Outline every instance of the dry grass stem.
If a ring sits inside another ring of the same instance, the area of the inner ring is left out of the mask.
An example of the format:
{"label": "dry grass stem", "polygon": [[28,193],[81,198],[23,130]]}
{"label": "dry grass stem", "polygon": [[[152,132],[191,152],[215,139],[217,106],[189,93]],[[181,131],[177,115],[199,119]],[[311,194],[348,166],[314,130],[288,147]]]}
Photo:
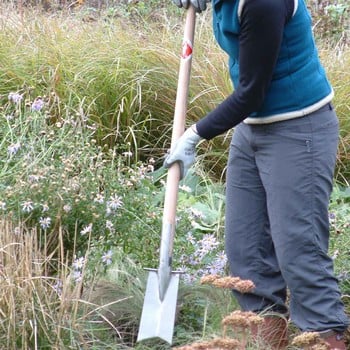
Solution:
{"label": "dry grass stem", "polygon": [[173,348],[175,350],[211,350],[232,350],[241,348],[241,344],[238,340],[234,339],[222,338],[218,338],[210,341],[199,342],[179,347]]}
{"label": "dry grass stem", "polygon": [[242,293],[247,293],[252,291],[255,287],[254,283],[252,281],[248,280],[243,280],[238,277],[221,277],[217,275],[208,275],[201,278],[201,284],[210,284],[216,287],[221,288],[234,289]]}

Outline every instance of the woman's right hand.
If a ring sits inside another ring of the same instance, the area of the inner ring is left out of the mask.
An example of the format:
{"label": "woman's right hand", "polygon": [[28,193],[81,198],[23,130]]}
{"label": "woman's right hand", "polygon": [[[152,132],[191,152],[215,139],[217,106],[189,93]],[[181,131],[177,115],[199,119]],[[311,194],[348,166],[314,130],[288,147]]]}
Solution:
{"label": "woman's right hand", "polygon": [[183,134],[176,142],[172,148],[169,155],[165,158],[164,165],[165,168],[169,168],[173,163],[178,162],[180,167],[180,179],[183,179],[186,175],[189,169],[195,161],[196,149],[198,142],[202,139],[197,132],[194,124],[192,127],[188,128]]}

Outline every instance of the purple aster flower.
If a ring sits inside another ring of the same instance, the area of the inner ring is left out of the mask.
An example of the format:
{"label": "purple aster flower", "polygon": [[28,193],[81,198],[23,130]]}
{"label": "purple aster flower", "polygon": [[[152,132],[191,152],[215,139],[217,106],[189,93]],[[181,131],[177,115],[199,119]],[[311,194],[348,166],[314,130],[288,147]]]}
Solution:
{"label": "purple aster flower", "polygon": [[51,218],[49,217],[44,217],[46,218],[40,217],[39,221],[40,225],[44,230],[49,228],[51,224]]}
{"label": "purple aster flower", "polygon": [[8,146],[8,154],[12,156],[13,155],[14,155],[20,150],[21,146],[21,144],[19,143],[15,143]]}
{"label": "purple aster flower", "polygon": [[16,104],[20,103],[23,97],[24,96],[16,92],[10,92],[8,96],[9,101],[10,101]]}
{"label": "purple aster flower", "polygon": [[38,98],[32,103],[31,110],[34,112],[38,112],[42,109],[44,105],[44,101],[40,98]]}
{"label": "purple aster flower", "polygon": [[112,262],[112,256],[113,254],[111,250],[107,251],[102,257],[102,262],[107,265],[110,265]]}

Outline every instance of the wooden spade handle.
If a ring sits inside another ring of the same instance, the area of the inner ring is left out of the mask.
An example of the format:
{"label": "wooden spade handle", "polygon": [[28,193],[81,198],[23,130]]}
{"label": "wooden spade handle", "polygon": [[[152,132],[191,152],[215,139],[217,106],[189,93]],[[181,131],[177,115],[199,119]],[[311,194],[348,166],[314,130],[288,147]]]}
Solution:
{"label": "wooden spade handle", "polygon": [[[184,133],[185,127],[188,95],[191,70],[192,55],[195,27],[196,12],[194,7],[190,6],[187,11],[184,32],[183,46],[180,64],[177,91],[174,115],[171,145],[172,149],[175,143],[180,137]],[[178,196],[178,190],[180,178],[180,168],[178,163],[174,163],[168,170],[164,203],[163,218],[162,241],[166,242],[165,246],[168,248],[168,252],[163,252],[161,247],[161,260],[165,253],[171,260],[175,230],[176,209]]]}

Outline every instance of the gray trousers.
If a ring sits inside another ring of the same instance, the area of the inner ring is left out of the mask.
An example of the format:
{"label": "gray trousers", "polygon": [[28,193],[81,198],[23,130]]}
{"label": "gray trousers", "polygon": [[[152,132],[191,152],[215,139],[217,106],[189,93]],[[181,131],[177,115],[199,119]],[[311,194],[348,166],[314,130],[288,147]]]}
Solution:
{"label": "gray trousers", "polygon": [[[329,239],[328,207],[332,186],[339,134],[338,119],[330,104],[304,117],[263,125],[249,125],[242,123],[235,128],[231,144],[227,173],[227,192],[225,236],[226,250],[232,275],[252,280],[257,287],[252,293],[246,294],[234,293],[242,309],[259,312],[268,309],[283,313],[289,311],[292,322],[303,331],[344,330],[348,323],[337,282],[333,270],[333,260],[327,255]],[[287,287],[290,293],[288,310],[286,304],[286,294]]]}

